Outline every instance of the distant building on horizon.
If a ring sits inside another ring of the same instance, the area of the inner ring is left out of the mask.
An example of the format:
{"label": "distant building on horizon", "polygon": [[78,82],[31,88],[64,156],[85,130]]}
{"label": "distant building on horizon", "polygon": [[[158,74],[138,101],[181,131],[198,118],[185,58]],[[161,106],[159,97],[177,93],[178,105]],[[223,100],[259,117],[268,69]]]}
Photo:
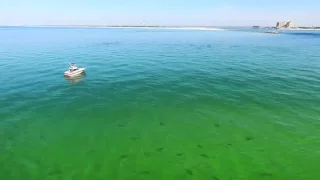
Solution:
{"label": "distant building on horizon", "polygon": [[286,22],[285,21],[283,22],[277,22],[276,27],[278,29],[283,28],[285,26]]}
{"label": "distant building on horizon", "polygon": [[285,24],[285,28],[294,28],[294,26],[292,22],[290,21]]}
{"label": "distant building on horizon", "polygon": [[277,22],[276,27],[278,29],[286,28],[289,29],[294,28],[294,26],[292,22],[290,21],[287,22],[285,21],[281,22]]}

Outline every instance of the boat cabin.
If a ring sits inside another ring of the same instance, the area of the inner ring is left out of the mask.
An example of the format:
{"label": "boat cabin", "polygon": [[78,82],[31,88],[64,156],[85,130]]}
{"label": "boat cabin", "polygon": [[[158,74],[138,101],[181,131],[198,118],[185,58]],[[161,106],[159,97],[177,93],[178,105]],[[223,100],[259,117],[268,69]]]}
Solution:
{"label": "boat cabin", "polygon": [[71,72],[75,72],[74,71],[78,70],[78,68],[75,63],[71,63],[68,70]]}

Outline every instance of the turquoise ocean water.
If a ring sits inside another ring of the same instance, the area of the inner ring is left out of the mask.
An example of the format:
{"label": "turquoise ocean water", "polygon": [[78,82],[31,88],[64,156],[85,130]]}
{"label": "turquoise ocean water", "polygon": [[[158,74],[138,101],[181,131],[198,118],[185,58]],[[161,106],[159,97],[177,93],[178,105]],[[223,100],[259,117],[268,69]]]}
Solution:
{"label": "turquoise ocean water", "polygon": [[[262,180],[266,179],[279,180],[314,180],[319,178],[320,146],[320,34],[315,32],[293,32],[276,35],[248,32],[134,29],[41,28],[13,28],[0,28],[0,180],[42,180],[46,179],[67,180],[94,180],[98,179],[123,180],[137,179],[156,180]],[[75,62],[79,65],[87,68],[86,74],[75,79],[69,79],[62,76],[69,62]]]}

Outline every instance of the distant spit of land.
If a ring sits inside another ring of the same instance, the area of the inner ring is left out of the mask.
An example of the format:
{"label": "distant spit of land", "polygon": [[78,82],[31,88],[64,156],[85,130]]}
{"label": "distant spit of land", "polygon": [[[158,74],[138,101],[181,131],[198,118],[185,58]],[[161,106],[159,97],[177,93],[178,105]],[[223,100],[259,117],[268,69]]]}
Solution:
{"label": "distant spit of land", "polygon": [[141,29],[157,29],[180,30],[205,30],[210,31],[225,30],[221,28],[202,26],[102,26],[96,25],[98,26],[88,25],[33,25],[31,26],[22,26],[25,27],[73,27],[92,28],[126,28],[130,29],[134,28]]}

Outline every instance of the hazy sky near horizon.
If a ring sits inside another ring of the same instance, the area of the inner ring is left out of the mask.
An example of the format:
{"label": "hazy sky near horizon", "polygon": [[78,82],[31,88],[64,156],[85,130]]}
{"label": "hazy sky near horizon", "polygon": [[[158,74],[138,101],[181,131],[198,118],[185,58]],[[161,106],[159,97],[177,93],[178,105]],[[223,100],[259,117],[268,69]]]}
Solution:
{"label": "hazy sky near horizon", "polygon": [[215,26],[223,26],[234,25],[238,26],[255,25],[275,25],[276,21],[281,21],[290,20],[299,25],[316,25],[320,26],[320,0],[307,0],[303,1],[297,0],[270,0],[266,1],[256,0],[0,0],[0,25],[176,25]]}

